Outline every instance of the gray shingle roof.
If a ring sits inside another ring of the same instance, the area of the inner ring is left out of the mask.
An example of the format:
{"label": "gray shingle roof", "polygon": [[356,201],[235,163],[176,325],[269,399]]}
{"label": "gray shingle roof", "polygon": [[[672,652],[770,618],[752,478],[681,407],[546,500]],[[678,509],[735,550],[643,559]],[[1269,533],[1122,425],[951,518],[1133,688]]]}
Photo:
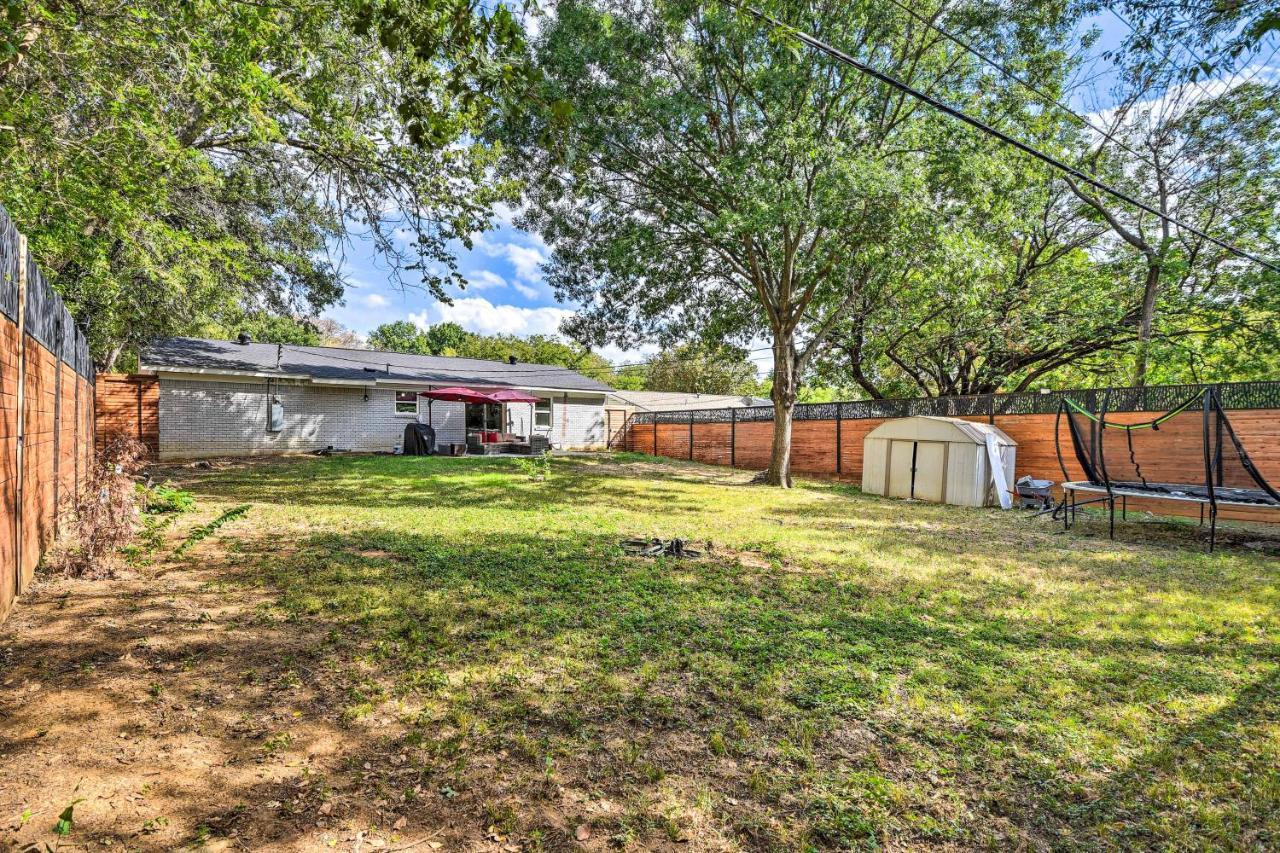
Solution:
{"label": "gray shingle roof", "polygon": [[509,386],[574,391],[609,391],[609,387],[597,380],[560,366],[500,362],[483,360],[340,348],[250,343],[192,338],[168,338],[157,340],[141,354],[140,364],[145,371],[159,368],[191,370],[216,373],[222,371],[309,376],[314,379],[371,382],[419,382],[435,385]]}

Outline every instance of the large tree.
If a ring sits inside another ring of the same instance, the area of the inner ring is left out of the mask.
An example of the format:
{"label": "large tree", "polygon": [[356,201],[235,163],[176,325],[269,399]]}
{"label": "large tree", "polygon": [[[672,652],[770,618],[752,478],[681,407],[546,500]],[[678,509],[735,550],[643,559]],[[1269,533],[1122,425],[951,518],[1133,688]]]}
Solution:
{"label": "large tree", "polygon": [[934,230],[918,244],[906,265],[887,276],[893,284],[864,304],[833,332],[831,346],[817,363],[819,380],[858,388],[872,398],[907,396],[950,396],[1022,390],[1063,366],[1100,353],[1112,353],[1131,344],[1135,336],[1128,284],[1112,265],[1093,256],[1106,227],[1091,220],[1068,189],[1044,170],[1022,161],[1006,162],[1003,168],[983,169],[983,178],[966,193],[963,203],[950,202],[938,214]]}
{"label": "large tree", "polygon": [[376,350],[426,355],[439,354],[433,352],[432,343],[425,332],[411,321],[393,321],[374,328],[369,334],[367,340],[369,348]]}
{"label": "large tree", "polygon": [[[966,133],[909,97],[794,41],[786,32],[719,3],[660,0],[646,3],[570,0],[557,4],[535,51],[545,82],[534,101],[545,108],[537,120],[510,124],[506,137],[516,149],[514,163],[534,176],[528,221],[555,247],[548,278],[560,294],[583,303],[570,331],[584,341],[629,343],[651,337],[670,342],[701,334],[711,342],[769,339],[773,353],[774,438],[768,482],[790,485],[791,415],[804,374],[834,328],[854,314],[869,292],[882,289],[881,270],[902,268],[930,227],[930,171],[963,172]],[[972,58],[891,5],[871,2],[778,2],[758,6],[922,89],[1001,120],[1022,116],[1024,104],[998,79],[984,74]],[[950,12],[954,24],[970,27],[973,39],[997,55],[1023,54],[1030,77],[1053,77],[1056,63],[1044,52],[1044,37],[1056,35],[1057,10],[1024,3],[1012,11],[974,7]]]}
{"label": "large tree", "polygon": [[644,390],[683,392],[707,394],[754,394],[759,392],[760,386],[757,368],[740,348],[728,347],[707,347],[687,343],[660,352],[647,363]]}
{"label": "large tree", "polygon": [[395,276],[443,297],[445,284],[460,282],[447,244],[487,226],[489,201],[507,194],[488,177],[493,152],[473,141],[484,116],[522,79],[519,29],[505,5],[484,11],[463,0],[276,0],[267,4],[205,0],[16,0],[6,3],[0,57],[0,198],[30,239],[31,251],[77,317],[87,325],[96,358],[105,369],[156,335],[188,332],[257,310],[311,314],[339,299],[343,291],[341,251],[348,233],[366,232]]}
{"label": "large tree", "polygon": [[1077,180],[1066,180],[1072,190],[1112,232],[1116,257],[1128,256],[1134,280],[1136,342],[1131,383],[1146,385],[1154,339],[1183,333],[1192,315],[1213,325],[1230,321],[1229,307],[1246,296],[1241,287],[1280,281],[1273,275],[1254,278],[1251,261],[1243,260],[1201,234],[1272,257],[1280,256],[1276,201],[1280,196],[1280,87],[1251,83],[1230,87],[1217,95],[1187,83],[1164,89],[1137,70],[1129,70],[1121,87],[1124,96],[1113,111],[1107,134],[1094,136],[1085,161],[1090,169],[1160,212],[1157,216],[1103,194]]}

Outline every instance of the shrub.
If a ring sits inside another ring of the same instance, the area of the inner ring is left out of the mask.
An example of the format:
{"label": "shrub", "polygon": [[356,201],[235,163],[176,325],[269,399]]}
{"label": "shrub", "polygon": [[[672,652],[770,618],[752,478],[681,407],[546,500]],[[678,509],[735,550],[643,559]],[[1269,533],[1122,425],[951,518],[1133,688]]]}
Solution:
{"label": "shrub", "polygon": [[154,514],[183,513],[190,511],[195,508],[195,499],[191,493],[174,487],[167,483],[163,483],[146,490],[145,500],[146,504],[146,512]]}
{"label": "shrub", "polygon": [[128,543],[139,525],[141,496],[136,480],[148,452],[146,446],[135,439],[122,437],[112,440],[98,455],[95,465],[91,466],[78,490],[70,495],[65,507],[58,541],[46,557],[46,565],[71,577],[109,577],[116,568],[120,549]]}
{"label": "shrub", "polygon": [[531,479],[537,481],[544,481],[550,479],[551,471],[551,455],[549,451],[544,451],[536,456],[517,458],[516,463],[520,470]]}

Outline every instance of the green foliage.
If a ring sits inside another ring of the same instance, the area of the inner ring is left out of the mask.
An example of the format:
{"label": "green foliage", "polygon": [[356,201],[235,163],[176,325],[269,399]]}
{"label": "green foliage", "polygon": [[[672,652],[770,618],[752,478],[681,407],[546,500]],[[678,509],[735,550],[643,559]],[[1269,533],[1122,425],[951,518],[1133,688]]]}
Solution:
{"label": "green foliage", "polygon": [[550,451],[545,451],[533,456],[518,458],[516,464],[520,471],[531,480],[545,482],[551,478],[552,460]]}
{"label": "green foliage", "polygon": [[[445,284],[460,282],[448,245],[488,226],[492,200],[511,197],[512,184],[489,178],[495,150],[476,141],[479,122],[525,80],[520,31],[505,5],[487,11],[456,0],[327,0],[317,3],[224,3],[217,0],[88,0],[72,4],[50,0],[7,3],[8,23],[0,52],[0,198],[30,241],[32,253],[77,317],[88,321],[94,356],[107,368],[154,336],[237,326],[246,313],[313,314],[342,298],[343,280],[332,251],[351,227],[369,231],[393,275],[443,297]],[[409,240],[391,239],[398,228]]]}
{"label": "green foliage", "polygon": [[[566,329],[574,338],[591,344],[700,339],[719,345],[766,339],[775,349],[772,385],[784,430],[803,378],[835,327],[885,301],[942,227],[937,209],[999,205],[999,196],[985,192],[984,177],[1004,165],[990,158],[991,142],[820,53],[799,46],[786,34],[727,4],[665,0],[635,8],[584,0],[559,4],[537,43],[536,58],[542,77],[534,115],[505,123],[503,138],[530,185],[529,220],[555,248],[547,275],[557,292],[583,305]],[[765,4],[765,11],[821,37],[890,74],[993,121],[1016,122],[1038,130],[1044,114],[1017,85],[988,73],[978,61],[913,25],[891,3],[857,2],[818,6],[785,0]],[[1037,82],[1054,84],[1066,70],[1060,46],[1071,26],[1059,4],[1036,2],[995,14],[977,7],[959,12],[950,24],[996,57],[1015,52]],[[775,448],[769,481],[785,484],[789,479],[785,455]]]}
{"label": "green foliage", "polygon": [[687,343],[660,352],[648,362],[644,389],[654,391],[672,391],[709,394],[757,394],[761,387],[755,366],[741,348],[725,346],[716,347]]}
{"label": "green foliage", "polygon": [[195,508],[195,498],[190,492],[174,487],[166,483],[157,485],[148,490],[145,500],[146,512],[154,514],[177,513],[189,512]]}
{"label": "green foliage", "polygon": [[473,336],[459,325],[451,322],[443,322],[429,327],[425,333],[427,348],[432,354],[448,356],[458,355]]}
{"label": "green foliage", "polygon": [[67,805],[61,813],[52,829],[53,833],[62,838],[70,836],[73,830],[74,822],[74,809],[77,804],[84,801],[83,798],[78,798]]}
{"label": "green foliage", "polygon": [[208,330],[208,336],[225,339],[234,339],[241,333],[248,333],[256,342],[287,344],[299,346],[322,346],[323,340],[319,330],[312,320],[268,313],[264,311],[257,311],[246,314],[238,320]]}
{"label": "green foliage", "polygon": [[372,349],[427,355],[438,355],[496,361],[506,361],[513,355],[519,363],[564,366],[609,384],[614,374],[608,361],[584,347],[544,335],[521,337],[510,335],[487,336],[468,332],[455,323],[442,323],[423,331],[410,321],[396,321],[376,327],[369,335],[368,344]]}
{"label": "green foliage", "polygon": [[411,321],[395,321],[377,327],[370,332],[367,340],[368,346],[372,349],[378,350],[426,355],[437,354],[432,351],[430,339]]}
{"label": "green foliage", "polygon": [[249,504],[244,504],[228,509],[208,523],[194,528],[173,552],[173,557],[180,557],[188,550],[215,532],[224,525],[242,517],[253,507]]}

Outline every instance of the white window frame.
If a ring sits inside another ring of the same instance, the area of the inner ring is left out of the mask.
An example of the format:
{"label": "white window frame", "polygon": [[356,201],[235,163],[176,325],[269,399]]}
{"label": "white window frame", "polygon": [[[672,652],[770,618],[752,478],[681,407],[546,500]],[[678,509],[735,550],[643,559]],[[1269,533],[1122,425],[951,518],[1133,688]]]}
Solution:
{"label": "white window frame", "polygon": [[[554,399],[547,397],[540,397],[539,402],[534,405],[533,423],[532,425],[533,429],[552,429],[554,425]],[[546,405],[546,424],[540,423],[540,415],[544,414],[542,407],[544,402]]]}
{"label": "white window frame", "polygon": [[[407,418],[416,418],[419,410],[419,399],[417,392],[407,391],[397,391],[393,393],[393,412],[396,417]],[[413,411],[401,411],[400,406],[412,402],[413,407]],[[400,399],[401,395],[412,396],[412,401]]]}

